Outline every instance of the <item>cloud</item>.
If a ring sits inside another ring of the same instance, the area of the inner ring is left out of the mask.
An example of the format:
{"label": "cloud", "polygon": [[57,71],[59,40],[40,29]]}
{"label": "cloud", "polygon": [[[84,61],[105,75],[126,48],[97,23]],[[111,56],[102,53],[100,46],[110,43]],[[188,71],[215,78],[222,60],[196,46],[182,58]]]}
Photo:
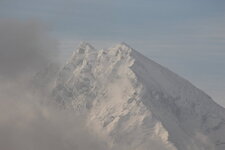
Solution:
{"label": "cloud", "polygon": [[[106,149],[106,145],[99,139],[85,128],[84,119],[80,117],[76,117],[74,113],[68,111],[56,109],[55,107],[49,106],[44,106],[39,103],[39,98],[44,98],[41,96],[35,97],[29,93],[25,93],[22,89],[17,92],[9,92],[16,95],[12,96],[1,95],[0,106],[0,149],[21,150],[46,150],[44,149],[53,150],[90,150],[88,149],[97,150]],[[25,94],[26,96],[22,96],[19,92],[22,92],[23,95]],[[9,90],[15,90],[14,88]]]}
{"label": "cloud", "polygon": [[207,149],[211,150],[215,150],[215,145],[211,142],[210,141],[207,136],[203,135],[202,133],[196,132],[195,135],[195,139],[199,142],[197,142],[200,146],[200,150],[204,150]]}
{"label": "cloud", "polygon": [[57,51],[57,45],[56,43],[57,41],[50,37],[44,25],[40,22],[31,20],[27,21],[21,21],[14,19],[9,19],[5,20],[0,20],[0,71],[1,69],[0,76],[3,77],[15,77],[20,75],[26,73],[34,71],[39,69],[47,64],[51,61],[53,57],[56,57]]}
{"label": "cloud", "polygon": [[[85,117],[83,116],[77,117],[73,112],[60,109],[54,102],[48,89],[49,80],[56,74],[54,67],[48,65],[58,60],[51,58],[56,53],[55,48],[57,42],[49,35],[47,30],[42,26],[40,22],[32,21],[28,21],[8,20],[4,21],[0,20],[0,102],[0,149],[3,150],[91,150],[107,150],[107,146],[104,142],[85,127]],[[35,77],[33,80],[33,75],[35,72],[40,72]]]}
{"label": "cloud", "polygon": [[84,119],[86,117],[76,117],[74,113],[69,111],[64,110],[56,109],[56,107],[46,105],[42,105],[38,102],[45,97],[41,95],[37,96],[32,95],[28,90],[24,89],[20,90],[14,89],[10,86],[10,91],[0,96],[0,149],[21,150],[31,150],[29,149],[38,150],[40,149],[45,150],[45,149],[52,150],[73,150],[71,149],[82,150],[95,149],[97,150],[106,149],[106,145],[92,134],[85,128]]}

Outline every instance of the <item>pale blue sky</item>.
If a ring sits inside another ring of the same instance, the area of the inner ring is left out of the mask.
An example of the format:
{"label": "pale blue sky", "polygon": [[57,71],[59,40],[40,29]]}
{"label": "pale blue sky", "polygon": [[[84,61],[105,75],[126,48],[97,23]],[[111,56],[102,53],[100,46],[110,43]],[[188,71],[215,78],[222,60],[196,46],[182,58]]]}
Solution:
{"label": "pale blue sky", "polygon": [[62,47],[70,53],[79,41],[88,41],[98,48],[105,48],[117,43],[124,41],[148,57],[169,68],[189,80],[198,87],[208,93],[211,97],[224,106],[225,106],[225,0],[37,0],[0,0],[0,18],[38,19],[50,25],[54,35],[64,43]]}

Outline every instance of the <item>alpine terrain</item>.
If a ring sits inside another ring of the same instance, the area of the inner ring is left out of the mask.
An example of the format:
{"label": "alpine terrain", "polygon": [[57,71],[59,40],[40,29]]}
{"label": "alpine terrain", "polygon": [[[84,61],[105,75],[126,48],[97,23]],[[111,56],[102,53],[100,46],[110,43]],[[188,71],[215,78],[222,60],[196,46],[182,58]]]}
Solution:
{"label": "alpine terrain", "polygon": [[111,149],[142,150],[225,150],[225,109],[217,104],[206,94],[181,77],[162,66],[147,58],[123,42],[107,50],[97,50],[88,43],[83,42],[74,52],[72,56],[62,68],[59,72],[53,92],[57,102],[65,108],[74,110],[76,115],[82,115],[86,116],[86,124],[89,129],[93,131],[107,143]]}

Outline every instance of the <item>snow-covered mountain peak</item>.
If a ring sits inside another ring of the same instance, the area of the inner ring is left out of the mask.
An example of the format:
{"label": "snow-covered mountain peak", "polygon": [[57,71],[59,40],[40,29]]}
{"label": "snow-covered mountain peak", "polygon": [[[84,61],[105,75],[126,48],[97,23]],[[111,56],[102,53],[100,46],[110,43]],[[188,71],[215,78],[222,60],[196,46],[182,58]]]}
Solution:
{"label": "snow-covered mountain peak", "polygon": [[207,94],[195,87],[189,82],[162,66],[144,56],[123,42],[107,50],[102,50],[96,51],[88,42],[80,45],[71,58],[62,69],[59,74],[54,91],[55,98],[67,108],[72,109],[78,114],[85,114],[87,117],[87,125],[106,140],[112,147],[119,145],[126,149],[137,150],[146,150],[150,148],[154,150],[225,150],[225,110],[214,102]]}
{"label": "snow-covered mountain peak", "polygon": [[126,43],[124,42],[119,43],[121,44],[116,45],[116,47],[120,47],[122,49],[132,49],[133,51],[133,48]]}
{"label": "snow-covered mountain peak", "polygon": [[108,50],[114,51],[118,51],[124,53],[128,53],[126,52],[130,53],[132,51],[134,51],[134,49],[129,46],[129,45],[124,42],[120,42],[122,43],[118,44]]}
{"label": "snow-covered mountain peak", "polygon": [[83,62],[83,58],[88,57],[88,55],[92,54],[90,53],[95,53],[96,51],[96,50],[92,45],[87,42],[81,42],[78,47],[79,48],[76,48],[69,60],[68,63],[70,63],[75,62],[79,64],[79,62],[80,64],[82,60]]}
{"label": "snow-covered mountain peak", "polygon": [[83,41],[83,43],[82,41],[77,49],[77,52],[83,54],[81,53],[85,53],[90,52],[95,50],[95,49],[90,43]]}

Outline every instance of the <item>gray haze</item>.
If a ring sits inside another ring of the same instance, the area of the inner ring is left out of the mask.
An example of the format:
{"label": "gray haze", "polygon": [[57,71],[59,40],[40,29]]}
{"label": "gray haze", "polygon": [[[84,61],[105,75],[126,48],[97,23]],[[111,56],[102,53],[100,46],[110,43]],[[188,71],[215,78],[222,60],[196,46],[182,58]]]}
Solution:
{"label": "gray haze", "polygon": [[[43,78],[47,81],[45,82],[38,79],[33,80],[34,73],[39,71],[43,72],[48,65],[57,62],[56,56],[57,52],[56,46],[57,42],[49,35],[46,29],[40,22],[32,21],[0,20],[0,149],[3,150],[90,150],[105,150],[107,149],[104,143],[98,139],[95,135],[85,128],[85,124],[84,123],[85,117],[76,117],[73,112],[62,110],[55,106],[47,88],[52,84],[47,78]],[[47,75],[54,75],[55,73],[48,73]],[[49,67],[53,69],[58,67]]]}
{"label": "gray haze", "polygon": [[56,41],[48,35],[45,31],[44,25],[36,21],[20,21],[10,19],[12,20],[0,20],[0,64],[1,76],[9,77],[21,75],[19,74],[29,71],[33,71],[40,68],[49,63],[50,58],[56,57],[57,52],[56,45],[57,47]]}

